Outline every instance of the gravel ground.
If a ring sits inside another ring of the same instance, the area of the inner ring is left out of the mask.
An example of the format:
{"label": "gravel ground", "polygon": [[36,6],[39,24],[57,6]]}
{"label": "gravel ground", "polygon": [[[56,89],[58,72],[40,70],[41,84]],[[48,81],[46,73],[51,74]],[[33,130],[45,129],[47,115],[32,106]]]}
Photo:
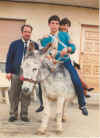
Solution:
{"label": "gravel ground", "polygon": [[52,112],[51,117],[49,124],[48,130],[45,136],[39,136],[35,135],[36,130],[39,128],[40,124],[41,113],[36,113],[35,110],[40,106],[36,102],[31,104],[29,110],[29,117],[31,121],[29,123],[25,123],[20,120],[20,117],[18,121],[12,123],[8,122],[9,112],[9,105],[0,103],[0,138],[34,138],[51,137],[49,138],[58,137],[83,137],[87,138],[90,137],[100,137],[100,119],[99,102],[99,98],[96,97],[95,94],[89,99],[87,99],[89,115],[87,116],[83,116],[78,108],[77,102],[74,103],[74,105],[70,105],[68,108],[68,118],[67,120],[63,125],[64,130],[62,134],[59,135],[55,133],[56,123],[54,120],[55,116],[55,112],[56,106],[53,104]]}

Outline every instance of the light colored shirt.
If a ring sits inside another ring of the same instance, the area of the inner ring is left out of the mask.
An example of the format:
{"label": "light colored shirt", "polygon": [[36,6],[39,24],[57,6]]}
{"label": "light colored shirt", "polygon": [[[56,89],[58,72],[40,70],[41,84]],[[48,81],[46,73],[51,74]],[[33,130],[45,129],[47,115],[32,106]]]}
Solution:
{"label": "light colored shirt", "polygon": [[[22,64],[23,62],[25,57],[25,53],[26,53],[25,49],[28,50],[25,48],[28,48],[31,40],[25,41],[22,37],[22,40],[24,44],[24,49],[23,53]],[[27,43],[26,44],[26,42],[27,42]]]}

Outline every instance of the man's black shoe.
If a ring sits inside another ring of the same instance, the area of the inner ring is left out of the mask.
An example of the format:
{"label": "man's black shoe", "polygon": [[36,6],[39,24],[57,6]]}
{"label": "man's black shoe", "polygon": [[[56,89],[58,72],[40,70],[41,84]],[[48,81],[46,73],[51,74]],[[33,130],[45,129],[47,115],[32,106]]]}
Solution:
{"label": "man's black shoe", "polygon": [[17,120],[17,118],[15,117],[11,117],[7,120],[10,122],[13,122]]}
{"label": "man's black shoe", "polygon": [[90,91],[94,90],[94,88],[88,88],[88,91]]}
{"label": "man's black shoe", "polygon": [[42,112],[44,108],[45,107],[41,105],[36,111],[37,112]]}
{"label": "man's black shoe", "polygon": [[87,116],[88,115],[88,111],[86,107],[85,106],[80,108],[82,112],[82,114]]}
{"label": "man's black shoe", "polygon": [[89,98],[92,97],[88,94],[84,96],[87,98]]}
{"label": "man's black shoe", "polygon": [[21,120],[25,122],[29,122],[30,120],[26,117],[21,117]]}

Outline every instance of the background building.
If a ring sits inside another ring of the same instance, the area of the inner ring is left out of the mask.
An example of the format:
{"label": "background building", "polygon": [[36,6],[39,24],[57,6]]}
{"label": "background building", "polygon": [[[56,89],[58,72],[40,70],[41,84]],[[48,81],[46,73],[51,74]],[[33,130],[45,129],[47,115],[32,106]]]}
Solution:
{"label": "background building", "polygon": [[71,30],[70,31],[71,37],[73,41],[77,47],[76,53],[73,56],[74,59],[81,64],[81,71],[85,80],[86,80],[90,87],[95,87],[95,91],[99,91],[100,90],[99,86],[100,78],[100,66],[99,59],[100,55],[99,38],[99,7],[98,0],[45,0],[11,0],[5,1],[1,0],[0,3],[0,66],[1,70],[3,68],[3,64],[5,64],[5,60],[8,49],[10,42],[20,37],[20,29],[21,25],[25,23],[30,24],[33,26],[34,30],[33,29],[32,40],[36,40],[45,34],[49,33],[48,27],[48,23],[47,21],[49,16],[56,14],[60,16],[61,18],[66,16],[71,20],[72,24]]}

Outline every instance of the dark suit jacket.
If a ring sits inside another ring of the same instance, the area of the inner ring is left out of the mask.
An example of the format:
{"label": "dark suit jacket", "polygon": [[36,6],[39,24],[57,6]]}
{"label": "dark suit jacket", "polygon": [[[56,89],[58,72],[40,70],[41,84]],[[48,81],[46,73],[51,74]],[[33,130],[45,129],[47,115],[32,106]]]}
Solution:
{"label": "dark suit jacket", "polygon": [[[9,48],[6,60],[6,73],[8,73],[19,74],[20,70],[20,68],[23,56],[24,48],[24,44],[22,40],[23,39],[18,39],[20,40],[16,40],[11,43]],[[36,50],[37,48],[38,50],[38,44],[35,42],[34,42]]]}

